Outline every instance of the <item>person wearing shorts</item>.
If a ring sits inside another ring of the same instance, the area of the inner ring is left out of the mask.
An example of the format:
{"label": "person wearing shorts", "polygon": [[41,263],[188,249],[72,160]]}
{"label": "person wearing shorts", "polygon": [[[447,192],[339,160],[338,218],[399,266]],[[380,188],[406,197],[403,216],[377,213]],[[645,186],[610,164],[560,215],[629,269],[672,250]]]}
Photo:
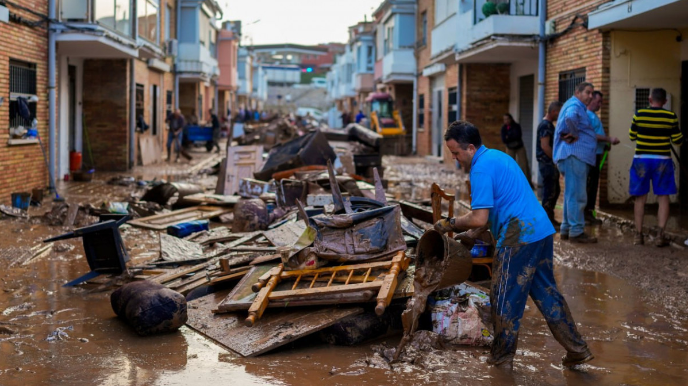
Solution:
{"label": "person wearing shorts", "polygon": [[635,196],[635,205],[634,209],[636,232],[634,240],[635,245],[644,245],[644,237],[642,231],[645,204],[651,185],[659,203],[657,219],[659,231],[654,244],[659,247],[668,246],[669,242],[666,238],[664,233],[670,210],[669,196],[677,193],[673,162],[671,158],[671,144],[681,144],[683,140],[682,132],[680,131],[676,114],[663,108],[666,101],[666,91],[661,88],[656,88],[651,91],[649,99],[650,107],[638,110],[633,118],[629,133],[631,140],[636,142],[635,154],[630,171],[630,179],[629,192],[631,196]]}

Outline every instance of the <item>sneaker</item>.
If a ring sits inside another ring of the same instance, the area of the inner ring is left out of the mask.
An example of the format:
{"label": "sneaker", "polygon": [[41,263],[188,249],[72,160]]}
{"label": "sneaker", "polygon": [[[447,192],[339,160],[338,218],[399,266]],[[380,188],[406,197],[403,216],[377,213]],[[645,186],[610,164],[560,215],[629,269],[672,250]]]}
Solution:
{"label": "sneaker", "polygon": [[644,245],[644,235],[641,233],[636,233],[634,237],[633,245]]}
{"label": "sneaker", "polygon": [[569,234],[560,234],[560,238],[565,241],[569,240]]}
{"label": "sneaker", "polygon": [[594,359],[594,356],[587,347],[584,352],[578,353],[568,352],[562,359],[562,365],[565,367],[571,367],[585,363]]}
{"label": "sneaker", "polygon": [[600,225],[604,222],[603,221],[597,218],[590,212],[585,212],[585,224],[588,225]]}
{"label": "sneaker", "polygon": [[572,243],[583,243],[581,244],[597,243],[597,238],[589,235],[583,232],[583,233],[577,236],[569,237],[569,241]]}

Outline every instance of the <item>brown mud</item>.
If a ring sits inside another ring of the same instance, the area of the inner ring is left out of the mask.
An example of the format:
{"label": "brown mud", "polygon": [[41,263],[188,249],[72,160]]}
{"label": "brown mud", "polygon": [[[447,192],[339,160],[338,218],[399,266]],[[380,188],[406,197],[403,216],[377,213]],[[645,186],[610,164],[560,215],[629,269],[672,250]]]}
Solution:
{"label": "brown mud", "polygon": [[[110,306],[109,292],[91,292],[82,288],[62,288],[62,284],[89,271],[79,239],[60,241],[47,254],[22,265],[8,267],[10,259],[42,244],[42,239],[68,232],[65,228],[48,226],[37,221],[5,218],[0,220],[0,367],[0,384],[9,386],[32,384],[107,385],[178,385],[231,383],[242,385],[264,384],[339,385],[386,384],[409,385],[429,384],[538,385],[687,385],[687,250],[659,249],[652,246],[632,247],[632,235],[604,226],[593,230],[601,243],[585,246],[556,242],[556,280],[584,337],[597,358],[573,371],[560,366],[563,349],[553,338],[535,304],[529,299],[522,323],[514,370],[509,372],[485,365],[488,348],[452,347],[442,349],[430,348],[413,363],[387,364],[371,347],[382,345],[393,348],[400,340],[401,332],[352,347],[332,346],[308,337],[256,358],[243,358],[222,348],[186,327],[172,334],[142,337],[116,317]],[[111,186],[95,182],[60,185],[68,199],[97,204],[99,200],[119,201],[134,189],[130,187]],[[156,232],[124,226],[121,233],[134,263],[157,257],[159,247]],[[50,206],[46,199],[43,207],[31,214],[44,213]]]}

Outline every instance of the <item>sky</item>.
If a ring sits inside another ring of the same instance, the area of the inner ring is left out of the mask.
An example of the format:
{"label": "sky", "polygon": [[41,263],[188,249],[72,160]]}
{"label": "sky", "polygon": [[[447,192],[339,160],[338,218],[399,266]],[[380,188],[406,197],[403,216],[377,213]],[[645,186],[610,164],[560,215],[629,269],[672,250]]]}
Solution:
{"label": "sky", "polygon": [[371,21],[373,12],[384,0],[216,0],[223,10],[223,20],[242,20],[243,45],[285,43],[290,43],[308,45],[331,42],[346,42],[348,38],[347,28],[366,18]]}

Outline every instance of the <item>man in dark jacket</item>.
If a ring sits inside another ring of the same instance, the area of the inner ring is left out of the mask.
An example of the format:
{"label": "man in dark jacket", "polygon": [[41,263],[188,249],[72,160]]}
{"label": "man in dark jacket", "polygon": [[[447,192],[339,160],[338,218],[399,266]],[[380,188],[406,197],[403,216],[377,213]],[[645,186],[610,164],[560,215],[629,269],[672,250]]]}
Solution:
{"label": "man in dark jacket", "polygon": [[220,124],[219,120],[217,116],[214,112],[213,109],[209,109],[210,118],[213,130],[212,138],[213,144],[213,145],[216,149],[216,153],[219,153],[220,151],[219,141],[220,137]]}

